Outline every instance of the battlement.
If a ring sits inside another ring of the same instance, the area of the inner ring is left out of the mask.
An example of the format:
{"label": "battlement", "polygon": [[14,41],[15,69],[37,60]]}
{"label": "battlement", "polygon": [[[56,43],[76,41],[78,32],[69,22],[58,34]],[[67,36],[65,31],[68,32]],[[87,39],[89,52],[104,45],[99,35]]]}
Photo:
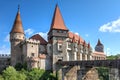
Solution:
{"label": "battlement", "polygon": [[9,54],[0,54],[0,58],[10,58],[12,56]]}
{"label": "battlement", "polygon": [[40,41],[39,40],[31,39],[25,39],[25,41],[23,42],[34,44],[40,44]]}

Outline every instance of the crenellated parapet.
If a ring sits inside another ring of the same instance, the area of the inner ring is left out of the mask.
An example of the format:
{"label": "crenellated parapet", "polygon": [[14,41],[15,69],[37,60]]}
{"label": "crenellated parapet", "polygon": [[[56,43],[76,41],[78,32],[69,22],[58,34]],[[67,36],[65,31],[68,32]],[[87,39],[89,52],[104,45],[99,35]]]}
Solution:
{"label": "crenellated parapet", "polygon": [[40,43],[40,41],[39,40],[31,39],[26,39],[21,43],[25,44],[23,43],[27,43],[39,45]]}
{"label": "crenellated parapet", "polygon": [[0,54],[0,58],[10,58],[12,56],[9,54]]}

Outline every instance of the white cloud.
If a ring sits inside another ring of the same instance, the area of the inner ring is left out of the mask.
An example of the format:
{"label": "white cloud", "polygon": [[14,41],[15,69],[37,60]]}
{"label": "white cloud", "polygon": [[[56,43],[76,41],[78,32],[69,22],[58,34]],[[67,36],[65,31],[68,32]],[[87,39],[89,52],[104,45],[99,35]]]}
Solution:
{"label": "white cloud", "polygon": [[76,35],[79,35],[79,33],[75,32]]}
{"label": "white cloud", "polygon": [[42,36],[46,41],[47,39],[47,34],[48,32],[43,33],[45,32],[38,32],[38,34]]}
{"label": "white cloud", "polygon": [[99,28],[99,31],[104,32],[120,32],[120,18],[118,18],[118,19],[107,23],[103,25]]}
{"label": "white cloud", "polygon": [[9,42],[10,35],[8,34],[5,38],[4,40],[5,42]]}
{"label": "white cloud", "polygon": [[5,46],[7,45],[4,45],[0,47],[0,54],[10,54],[10,49]]}
{"label": "white cloud", "polygon": [[30,29],[25,30],[25,34],[29,35],[33,34],[34,30],[29,28]]}

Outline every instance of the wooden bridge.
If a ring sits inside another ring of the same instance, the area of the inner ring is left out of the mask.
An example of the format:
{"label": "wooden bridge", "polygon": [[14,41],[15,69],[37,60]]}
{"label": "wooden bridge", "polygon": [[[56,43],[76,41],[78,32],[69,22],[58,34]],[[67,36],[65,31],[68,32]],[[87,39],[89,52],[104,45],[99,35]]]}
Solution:
{"label": "wooden bridge", "polygon": [[120,70],[120,59],[115,59],[117,60],[89,60],[75,61],[58,61],[57,64],[63,66],[72,66],[79,65],[85,67],[102,67],[115,68],[119,68]]}

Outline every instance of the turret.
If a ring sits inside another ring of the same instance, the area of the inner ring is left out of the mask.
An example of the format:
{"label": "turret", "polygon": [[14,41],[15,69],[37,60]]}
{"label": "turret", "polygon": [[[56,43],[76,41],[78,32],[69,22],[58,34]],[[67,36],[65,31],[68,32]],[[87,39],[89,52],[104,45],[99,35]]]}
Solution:
{"label": "turret", "polygon": [[15,63],[21,63],[21,58],[22,52],[20,44],[20,42],[24,40],[25,38],[24,32],[21,19],[20,15],[20,11],[18,6],[18,11],[15,19],[14,22],[12,29],[10,33],[10,37],[11,47],[11,65],[14,66],[17,64]]}
{"label": "turret", "polygon": [[51,46],[50,45],[51,51],[50,50],[52,57],[53,60],[52,61],[53,66],[52,64],[53,71],[57,70],[56,69],[56,67],[55,63],[59,60],[66,60],[66,54],[65,56],[66,50],[66,44],[67,46],[66,40],[68,37],[68,30],[64,23],[64,21],[60,12],[58,5],[56,5],[52,21],[50,29],[48,33],[48,42]]}
{"label": "turret", "polygon": [[54,36],[59,37],[68,37],[68,33],[67,35],[68,30],[64,23],[64,20],[63,19],[59,8],[58,5],[56,5],[53,17],[50,29],[48,33],[48,41],[52,39]]}
{"label": "turret", "polygon": [[95,47],[95,51],[100,52],[104,52],[104,46],[101,42],[99,38],[97,44]]}

